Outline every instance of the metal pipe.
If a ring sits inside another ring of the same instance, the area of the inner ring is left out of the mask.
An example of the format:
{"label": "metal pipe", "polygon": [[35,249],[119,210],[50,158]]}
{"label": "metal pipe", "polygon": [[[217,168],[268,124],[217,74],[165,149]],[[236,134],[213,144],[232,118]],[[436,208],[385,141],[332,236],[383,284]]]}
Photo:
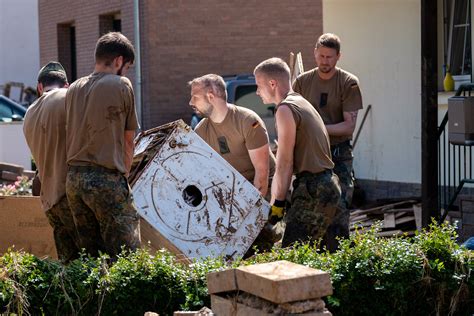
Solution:
{"label": "metal pipe", "polygon": [[143,124],[142,91],[141,63],[141,56],[140,33],[140,11],[139,0],[134,0],[134,34],[136,54],[135,63],[135,98],[137,114],[139,123],[141,128],[143,129]]}

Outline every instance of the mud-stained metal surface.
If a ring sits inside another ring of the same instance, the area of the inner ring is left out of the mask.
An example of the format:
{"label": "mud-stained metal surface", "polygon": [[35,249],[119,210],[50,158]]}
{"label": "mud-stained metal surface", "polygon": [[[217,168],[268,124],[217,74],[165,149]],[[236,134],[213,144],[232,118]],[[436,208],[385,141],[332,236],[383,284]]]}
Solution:
{"label": "mud-stained metal surface", "polygon": [[195,258],[223,256],[229,259],[234,259],[247,251],[267,221],[269,206],[252,184],[241,175],[182,121],[176,121],[143,133],[137,136],[133,170],[130,177],[135,202],[141,216],[189,258]]}

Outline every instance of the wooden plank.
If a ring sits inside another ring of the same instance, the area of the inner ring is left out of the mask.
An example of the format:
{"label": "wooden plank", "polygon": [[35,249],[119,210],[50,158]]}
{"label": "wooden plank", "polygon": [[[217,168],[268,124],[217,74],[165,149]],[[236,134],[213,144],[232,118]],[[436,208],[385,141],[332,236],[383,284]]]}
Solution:
{"label": "wooden plank", "polygon": [[395,228],[396,225],[395,220],[395,214],[393,213],[385,213],[384,216],[384,228]]}
{"label": "wooden plank", "polygon": [[360,216],[350,217],[350,221],[353,222],[362,221],[369,218],[368,217],[367,215],[358,215]]}
{"label": "wooden plank", "polygon": [[351,223],[351,226],[356,227],[369,227],[373,225],[377,221],[371,220],[368,221],[360,222]]}
{"label": "wooden plank", "polygon": [[396,208],[387,210],[384,211],[384,215],[386,213],[390,213],[405,212],[412,213],[413,211],[413,207],[409,208],[405,208],[397,209]]}
{"label": "wooden plank", "polygon": [[351,211],[351,215],[359,215],[372,213],[377,214],[382,214],[388,210],[394,209],[398,206],[401,206],[409,204],[414,204],[417,202],[414,200],[409,200],[405,201],[389,204],[384,205],[368,209],[363,210],[359,210],[352,212]]}
{"label": "wooden plank", "polygon": [[415,216],[407,216],[405,217],[398,218],[395,220],[396,224],[397,225],[398,225],[412,221],[415,221]]}
{"label": "wooden plank", "polygon": [[399,213],[395,213],[395,218],[397,219],[405,216],[408,215],[407,212],[397,212]]}
{"label": "wooden plank", "polygon": [[391,230],[389,231],[383,231],[378,233],[379,236],[384,237],[389,237],[397,235],[400,235],[404,233],[400,230]]}
{"label": "wooden plank", "polygon": [[416,225],[417,230],[420,231],[422,230],[422,211],[421,204],[417,204],[413,206],[414,213]]}

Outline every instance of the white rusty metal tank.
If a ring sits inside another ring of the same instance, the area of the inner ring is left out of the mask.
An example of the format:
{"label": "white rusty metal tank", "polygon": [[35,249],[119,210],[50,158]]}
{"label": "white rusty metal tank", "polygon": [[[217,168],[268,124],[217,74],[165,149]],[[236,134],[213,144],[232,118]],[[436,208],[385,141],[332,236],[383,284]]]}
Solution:
{"label": "white rusty metal tank", "polygon": [[243,255],[249,248],[267,221],[270,206],[259,193],[255,187],[249,182],[208,145],[181,120],[142,133],[137,136],[134,163],[130,177],[135,203],[140,214],[158,233],[159,237],[166,239],[162,244],[170,246],[188,258],[197,258],[222,256],[231,260]]}

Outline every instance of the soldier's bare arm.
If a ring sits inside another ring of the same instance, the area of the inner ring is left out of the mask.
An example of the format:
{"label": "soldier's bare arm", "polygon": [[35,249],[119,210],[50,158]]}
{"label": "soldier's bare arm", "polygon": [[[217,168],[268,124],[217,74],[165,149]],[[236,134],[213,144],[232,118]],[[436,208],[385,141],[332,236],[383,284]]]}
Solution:
{"label": "soldier's bare arm", "polygon": [[273,203],[275,199],[283,201],[286,199],[286,195],[290,185],[293,171],[293,162],[294,158],[293,154],[296,138],[296,124],[291,111],[286,105],[280,105],[275,115],[276,119],[278,138],[278,146],[276,162],[276,169],[272,184],[272,198],[271,203]]}
{"label": "soldier's bare arm", "polygon": [[134,141],[135,131],[131,130],[133,131],[125,131],[124,138],[125,143],[124,150],[124,162],[127,172],[126,176],[127,178],[130,171],[133,159],[134,145]]}
{"label": "soldier's bare arm", "polygon": [[336,124],[332,124],[326,125],[327,130],[329,135],[334,136],[352,136],[353,132],[354,132],[357,120],[358,111],[353,111],[351,112],[343,112],[343,115],[344,121]]}
{"label": "soldier's bare arm", "polygon": [[269,165],[269,146],[270,145],[266,144],[256,149],[249,150],[249,155],[255,170],[255,174],[253,184],[258,189],[262,196],[265,196],[268,190]]}

